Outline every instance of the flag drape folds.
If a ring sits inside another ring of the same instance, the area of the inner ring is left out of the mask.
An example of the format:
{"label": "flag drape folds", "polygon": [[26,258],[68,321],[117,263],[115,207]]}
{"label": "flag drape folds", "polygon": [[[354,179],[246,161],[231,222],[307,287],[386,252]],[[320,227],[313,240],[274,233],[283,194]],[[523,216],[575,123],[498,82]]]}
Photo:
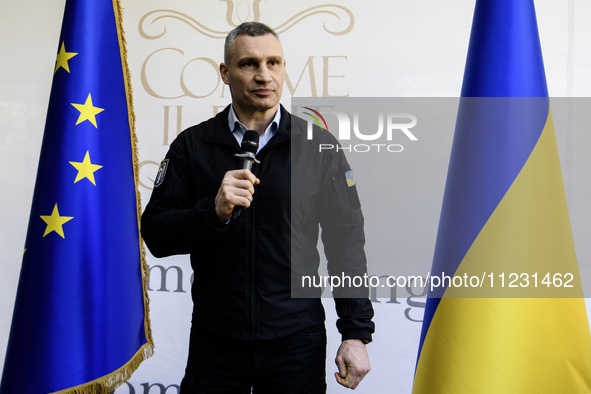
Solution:
{"label": "flag drape folds", "polygon": [[58,48],[48,111],[10,335],[0,390],[1,394],[26,393],[30,394],[61,393],[107,393],[129,378],[140,362],[152,354],[153,348],[148,312],[147,271],[139,230],[140,201],[137,186],[137,170],[138,164],[131,92],[119,1],[67,0]]}
{"label": "flag drape folds", "polygon": [[[465,72],[431,274],[440,277],[444,275],[475,276],[486,279],[486,288],[469,289],[450,286],[430,292],[424,317],[413,389],[413,394],[454,393],[591,393],[591,340],[561,171],[551,110],[546,83],[533,0],[478,0],[476,4]],[[560,289],[542,286],[543,277],[557,273],[571,273],[574,287]],[[510,273],[518,274],[518,288],[508,287]],[[501,274],[507,281],[502,287]]]}

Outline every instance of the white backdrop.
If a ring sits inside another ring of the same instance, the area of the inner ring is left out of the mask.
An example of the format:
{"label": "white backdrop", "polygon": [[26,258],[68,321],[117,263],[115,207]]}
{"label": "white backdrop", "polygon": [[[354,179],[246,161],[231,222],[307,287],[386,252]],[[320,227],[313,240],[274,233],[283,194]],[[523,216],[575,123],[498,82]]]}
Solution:
{"label": "white backdrop", "polygon": [[[267,0],[262,2],[251,0],[122,0],[140,146],[142,198],[145,205],[156,170],[176,132],[213,115],[218,107],[229,104],[229,95],[213,66],[222,60],[223,35],[212,31],[227,32],[235,22],[257,19],[279,29],[284,46],[290,83],[284,89],[283,104],[289,109],[291,96],[410,97],[457,97],[460,91],[474,5],[474,0],[384,0],[324,2],[320,0]],[[3,366],[37,166],[65,0],[0,0],[0,177],[0,229],[0,369]],[[117,393],[175,393],[185,366],[190,319],[190,269],[187,256],[156,260],[149,256],[152,273],[150,297],[156,352]],[[537,0],[536,7],[550,96],[591,96],[591,1]],[[373,369],[357,391],[363,393],[410,393],[424,300],[400,292],[395,302],[386,297],[375,303],[377,332],[369,349]],[[588,265],[591,260],[590,232],[591,160],[586,151],[591,142],[591,136],[583,130],[556,129],[579,262]],[[450,134],[431,139],[433,152],[443,169],[426,179],[429,213],[421,218],[424,227],[422,239],[395,239],[397,254],[423,259],[431,259],[451,139]],[[329,353],[327,364],[329,393],[344,392],[330,375],[336,370],[332,361],[338,344],[332,300],[326,300]],[[413,220],[416,211],[400,208],[398,224]],[[165,285],[160,282],[165,271]]]}

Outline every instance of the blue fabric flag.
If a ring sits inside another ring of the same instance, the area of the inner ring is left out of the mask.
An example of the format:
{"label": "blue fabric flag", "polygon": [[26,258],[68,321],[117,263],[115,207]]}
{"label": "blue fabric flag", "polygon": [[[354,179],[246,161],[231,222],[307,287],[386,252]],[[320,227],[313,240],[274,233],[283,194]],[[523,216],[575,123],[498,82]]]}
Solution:
{"label": "blue fabric flag", "polygon": [[[448,280],[447,284],[430,289],[424,317],[413,390],[413,394],[532,393],[586,393],[591,391],[591,339],[570,223],[544,69],[533,0],[478,0],[476,4],[460,102],[431,273],[431,278],[470,278],[470,285]],[[571,288],[548,284],[550,278],[560,277],[567,272],[572,281]],[[505,276],[519,275],[518,286],[504,282]]]}
{"label": "blue fabric flag", "polygon": [[149,322],[146,283],[147,270],[139,230],[139,194],[137,190],[137,159],[132,102],[119,1],[67,0],[56,63],[22,266],[0,390],[1,394],[28,393],[106,393],[125,381],[144,359],[152,355],[153,347]]}

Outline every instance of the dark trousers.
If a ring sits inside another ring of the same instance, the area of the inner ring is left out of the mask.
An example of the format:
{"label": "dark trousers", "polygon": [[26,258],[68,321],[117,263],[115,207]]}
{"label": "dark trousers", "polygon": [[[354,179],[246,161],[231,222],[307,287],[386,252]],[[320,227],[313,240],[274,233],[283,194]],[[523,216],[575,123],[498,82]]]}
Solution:
{"label": "dark trousers", "polygon": [[326,333],[323,325],[307,329],[284,338],[256,341],[228,340],[200,333],[192,333],[189,354],[189,358],[184,378],[181,384],[181,394],[208,394],[212,393],[239,394],[322,394],[326,393],[325,365],[326,361]]}

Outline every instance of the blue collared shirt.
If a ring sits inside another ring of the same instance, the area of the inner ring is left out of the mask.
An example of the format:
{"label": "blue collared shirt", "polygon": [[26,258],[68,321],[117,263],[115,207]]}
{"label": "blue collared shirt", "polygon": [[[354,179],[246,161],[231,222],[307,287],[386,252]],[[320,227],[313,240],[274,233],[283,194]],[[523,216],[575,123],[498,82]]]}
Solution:
{"label": "blue collared shirt", "polygon": [[[229,127],[237,141],[240,146],[244,135],[247,129],[238,119],[232,105],[228,115],[228,123]],[[279,107],[273,119],[263,134],[259,139],[259,145],[257,153],[264,147],[275,134],[279,127],[281,116],[281,111]]]}

